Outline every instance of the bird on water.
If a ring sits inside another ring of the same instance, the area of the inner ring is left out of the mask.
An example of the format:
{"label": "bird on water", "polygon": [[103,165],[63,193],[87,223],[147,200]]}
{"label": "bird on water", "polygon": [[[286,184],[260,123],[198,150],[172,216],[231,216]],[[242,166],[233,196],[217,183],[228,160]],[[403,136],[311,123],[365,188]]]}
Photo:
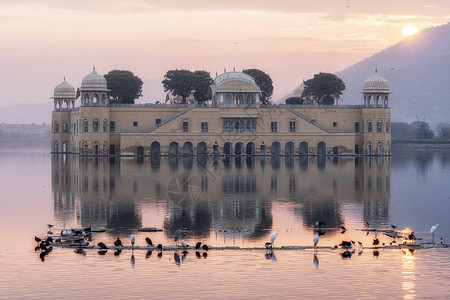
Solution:
{"label": "bird on water", "polygon": [[148,237],[146,237],[145,240],[148,246],[153,246],[152,240]]}
{"label": "bird on water", "polygon": [[433,240],[434,242],[435,234],[435,233],[439,227],[439,224],[435,224],[437,225],[432,226],[430,230],[430,232],[432,235]]}
{"label": "bird on water", "polygon": [[195,249],[200,249],[201,243],[202,242],[197,242],[195,246]]}
{"label": "bird on water", "polygon": [[190,246],[187,244],[186,243],[183,239],[181,242],[181,246],[184,248],[186,248]]}
{"label": "bird on water", "polygon": [[277,237],[277,233],[272,233],[270,240],[271,242],[271,246],[272,244],[271,248],[273,248],[274,242],[275,241]]}
{"label": "bird on water", "polygon": [[121,241],[120,238],[116,238],[118,239],[114,242],[114,244],[116,247],[123,246]]}
{"label": "bird on water", "polygon": [[313,239],[314,245],[314,247],[316,247],[319,241],[319,234],[317,233]]}
{"label": "bird on water", "polygon": [[99,242],[98,245],[99,248],[102,249],[108,249],[106,245],[102,242]]}
{"label": "bird on water", "polygon": [[132,246],[133,247],[135,243],[136,239],[134,234],[132,234],[130,238],[130,239]]}

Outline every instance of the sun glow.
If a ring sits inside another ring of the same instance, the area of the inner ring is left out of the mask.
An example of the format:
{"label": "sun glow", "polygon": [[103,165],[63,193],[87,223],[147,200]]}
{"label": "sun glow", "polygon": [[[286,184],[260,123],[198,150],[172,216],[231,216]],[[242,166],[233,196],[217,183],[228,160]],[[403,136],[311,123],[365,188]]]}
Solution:
{"label": "sun glow", "polygon": [[404,26],[402,32],[403,36],[406,38],[415,34],[418,33],[418,27],[413,24],[408,24]]}

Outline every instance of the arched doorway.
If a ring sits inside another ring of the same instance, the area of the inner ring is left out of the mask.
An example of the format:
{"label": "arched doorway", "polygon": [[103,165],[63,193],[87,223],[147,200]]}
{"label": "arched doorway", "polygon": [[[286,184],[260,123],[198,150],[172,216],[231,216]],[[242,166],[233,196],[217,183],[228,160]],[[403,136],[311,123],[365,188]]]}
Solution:
{"label": "arched doorway", "polygon": [[174,141],[169,144],[169,155],[179,155],[179,144],[176,142]]}
{"label": "arched doorway", "polygon": [[107,142],[104,142],[103,147],[103,149],[102,154],[104,155],[108,155],[108,146]]}
{"label": "arched doorway", "polygon": [[137,149],[137,155],[139,156],[143,156],[144,154],[144,147],[140,146],[138,146]]}
{"label": "arched doorway", "polygon": [[377,147],[377,155],[383,155],[383,144],[380,142],[378,142]]}
{"label": "arched doorway", "polygon": [[285,155],[288,156],[288,155],[290,156],[295,155],[295,146],[293,142],[287,142],[285,146]]}
{"label": "arched doorway", "polygon": [[247,142],[246,149],[246,154],[249,155],[254,155],[256,152],[256,148],[254,143],[253,142],[249,142],[248,144]]}
{"label": "arched doorway", "polygon": [[366,154],[368,155],[372,155],[372,146],[370,142],[368,142],[367,145],[367,150]]}
{"label": "arched doorway", "polygon": [[300,143],[299,148],[299,155],[309,155],[309,146],[307,142],[304,141]]}
{"label": "arched doorway", "polygon": [[240,155],[244,154],[244,147],[242,142],[237,142],[239,143],[236,143],[235,149],[235,153],[236,155]]}
{"label": "arched doorway", "polygon": [[192,156],[194,154],[194,150],[192,142],[185,142],[183,146],[183,155],[190,156]]}
{"label": "arched doorway", "polygon": [[150,149],[151,155],[160,155],[161,153],[160,147],[160,143],[156,141],[155,141],[153,142],[152,143]]}
{"label": "arched doorway", "polygon": [[277,142],[273,142],[271,148],[271,154],[274,155],[281,155],[281,146],[280,142],[275,141]]}
{"label": "arched doorway", "polygon": [[88,143],[86,142],[83,143],[82,154],[84,155],[88,155]]}
{"label": "arched doorway", "polygon": [[59,152],[59,142],[55,142],[54,145],[54,152]]}
{"label": "arched doorway", "polygon": [[203,141],[202,140],[199,144],[198,142],[197,149],[197,155],[204,155],[208,154],[208,148],[207,144]]}
{"label": "arched doorway", "polygon": [[339,155],[340,154],[340,150],[338,146],[334,146],[333,149],[333,155]]}
{"label": "arched doorway", "polygon": [[322,141],[317,144],[317,155],[325,155],[327,154],[327,150],[326,143]]}
{"label": "arched doorway", "polygon": [[232,153],[232,144],[230,142],[226,142],[224,145],[224,147],[223,151],[224,155],[232,155],[233,151]]}
{"label": "arched doorway", "polygon": [[260,148],[260,155],[264,155],[263,156],[267,154],[267,149],[266,145],[261,145]]}
{"label": "arched doorway", "polygon": [[389,142],[387,142],[386,147],[386,153],[384,154],[389,155],[390,155],[390,146]]}

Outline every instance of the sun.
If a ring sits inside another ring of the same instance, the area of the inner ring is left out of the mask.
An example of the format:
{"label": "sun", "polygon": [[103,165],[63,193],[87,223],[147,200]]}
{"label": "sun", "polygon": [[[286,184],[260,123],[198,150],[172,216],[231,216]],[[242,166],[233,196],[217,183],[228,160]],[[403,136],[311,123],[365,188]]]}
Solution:
{"label": "sun", "polygon": [[418,27],[413,24],[408,24],[404,26],[402,32],[403,36],[406,38],[415,34],[418,33]]}

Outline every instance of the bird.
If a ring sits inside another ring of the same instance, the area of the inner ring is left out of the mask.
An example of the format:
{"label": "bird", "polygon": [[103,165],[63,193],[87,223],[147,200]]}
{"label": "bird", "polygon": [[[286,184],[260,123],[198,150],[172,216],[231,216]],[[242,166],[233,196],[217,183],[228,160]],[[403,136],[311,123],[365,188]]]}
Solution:
{"label": "bird", "polygon": [[203,250],[208,251],[209,247],[205,244],[202,246]]}
{"label": "bird", "polygon": [[40,249],[42,250],[46,250],[47,249],[44,241],[41,241],[39,245]]}
{"label": "bird", "polygon": [[316,247],[319,241],[319,234],[316,234],[314,238],[313,237],[314,247]]}
{"label": "bird", "polygon": [[341,254],[342,259],[343,258],[344,259],[351,258],[355,251],[354,250],[352,251],[348,251],[348,250],[344,252]]}
{"label": "bird", "polygon": [[201,243],[202,242],[197,242],[195,246],[195,249],[198,249],[196,250],[200,249]]}
{"label": "bird", "polygon": [[116,247],[123,246],[121,241],[118,237],[117,239],[114,243],[114,244]]}
{"label": "bird", "polygon": [[67,236],[68,234],[69,233],[65,230],[62,230],[61,232],[61,236]]}
{"label": "bird", "polygon": [[432,226],[430,230],[430,232],[432,235],[433,241],[435,237],[435,233],[439,227],[439,224],[435,224],[437,225]]}
{"label": "bird", "polygon": [[187,248],[189,245],[188,246],[184,240],[181,241],[181,245],[183,248]]}
{"label": "bird", "polygon": [[398,227],[394,225],[389,225],[393,228],[391,229],[396,229]]}
{"label": "bird", "polygon": [[53,243],[53,238],[50,236],[48,236],[46,240],[51,243]]}
{"label": "bird", "polygon": [[41,240],[39,237],[35,236],[34,239],[38,244],[39,242],[40,244]]}
{"label": "bird", "polygon": [[157,247],[158,250],[162,250],[163,248],[162,244],[158,244]]}
{"label": "bird", "polygon": [[179,229],[177,229],[174,234],[174,242],[176,242],[176,244],[179,239],[181,235],[181,228]]}
{"label": "bird", "polygon": [[52,229],[54,225],[52,224],[47,224],[48,230],[48,231],[52,231]]}
{"label": "bird", "polygon": [[377,238],[373,240],[373,244],[374,246],[378,246],[380,242]]}
{"label": "bird", "polygon": [[275,241],[277,237],[277,233],[272,233],[270,240],[273,248],[274,242]]}
{"label": "bird", "polygon": [[343,226],[340,226],[340,228],[344,231],[348,230]]}
{"label": "bird", "polygon": [[153,246],[152,240],[148,237],[146,237],[145,240],[148,246]]}
{"label": "bird", "polygon": [[135,243],[135,241],[136,239],[134,234],[132,234],[130,238],[130,239],[132,246],[133,247]]}
{"label": "bird", "polygon": [[353,241],[343,241],[338,245],[345,249],[349,249],[353,247],[354,245]]}
{"label": "bird", "polygon": [[98,245],[99,248],[100,246],[100,249],[108,249],[106,245],[102,242],[99,242]]}
{"label": "bird", "polygon": [[370,227],[370,226],[369,222],[365,221],[366,226],[369,227]]}
{"label": "bird", "polygon": [[272,244],[270,242],[266,242],[265,244],[265,248],[268,249],[272,249]]}
{"label": "bird", "polygon": [[358,242],[359,246],[362,248],[363,248],[363,244],[359,241]]}

